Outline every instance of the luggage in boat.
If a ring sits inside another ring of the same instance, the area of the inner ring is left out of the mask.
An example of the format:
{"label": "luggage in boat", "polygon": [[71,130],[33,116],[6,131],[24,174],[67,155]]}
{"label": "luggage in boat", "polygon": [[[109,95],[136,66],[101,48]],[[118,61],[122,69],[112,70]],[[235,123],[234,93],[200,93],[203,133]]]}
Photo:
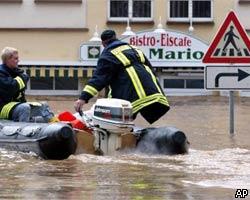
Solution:
{"label": "luggage in boat", "polygon": [[186,136],[183,132],[178,129],[174,127],[160,127],[158,128],[148,128],[140,130],[138,134],[139,134],[139,138],[137,143],[136,150],[147,154],[165,154],[169,155],[176,154],[183,154],[188,153],[189,143]]}

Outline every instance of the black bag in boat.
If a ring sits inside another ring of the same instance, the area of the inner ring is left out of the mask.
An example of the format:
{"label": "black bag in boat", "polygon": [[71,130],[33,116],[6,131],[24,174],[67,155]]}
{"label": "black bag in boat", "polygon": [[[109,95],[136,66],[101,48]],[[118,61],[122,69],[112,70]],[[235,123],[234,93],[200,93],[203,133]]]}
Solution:
{"label": "black bag in boat", "polygon": [[185,134],[181,131],[176,128],[172,127],[162,127],[158,128],[149,128],[143,129],[139,131],[139,137],[136,148],[137,151],[142,152],[148,154],[183,154],[188,152],[189,144]]}

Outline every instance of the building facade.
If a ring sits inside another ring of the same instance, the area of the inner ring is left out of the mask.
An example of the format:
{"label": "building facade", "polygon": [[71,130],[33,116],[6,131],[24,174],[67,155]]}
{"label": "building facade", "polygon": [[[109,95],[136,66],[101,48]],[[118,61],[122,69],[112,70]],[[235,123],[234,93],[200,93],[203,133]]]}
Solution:
{"label": "building facade", "polygon": [[[92,75],[102,48],[98,37],[103,29],[112,28],[117,32],[119,38],[141,48],[149,58],[159,78],[161,84],[168,95],[206,95],[212,93],[204,90],[204,65],[201,61],[204,54],[228,12],[233,9],[240,14],[245,14],[240,16],[248,30],[247,18],[243,15],[248,15],[247,9],[250,5],[249,1],[239,0],[0,0],[0,48],[11,46],[19,49],[20,61],[20,66],[24,68],[31,77],[28,88],[27,94],[38,95],[78,95],[86,82]],[[126,29],[134,33],[128,32],[123,34]]]}

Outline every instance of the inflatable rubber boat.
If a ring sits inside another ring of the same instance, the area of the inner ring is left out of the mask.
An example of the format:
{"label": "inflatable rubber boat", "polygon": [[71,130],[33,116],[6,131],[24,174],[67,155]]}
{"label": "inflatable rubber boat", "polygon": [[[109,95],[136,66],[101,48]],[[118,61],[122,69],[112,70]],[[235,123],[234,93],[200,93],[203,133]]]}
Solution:
{"label": "inflatable rubber boat", "polygon": [[134,125],[132,114],[132,107],[129,101],[117,99],[98,99],[91,110],[81,113],[72,114],[69,112],[65,112],[58,115],[61,122],[53,123],[30,123],[16,122],[5,120],[0,120],[0,148],[24,152],[33,152],[42,158],[47,159],[54,159],[59,160],[68,158],[71,154],[77,154],[86,153],[98,155],[113,155],[118,152],[127,151],[127,150],[149,154],[183,154],[188,152],[189,144],[185,134],[176,128],[172,127],[146,128],[139,128]]}
{"label": "inflatable rubber boat", "polygon": [[5,120],[0,120],[0,148],[4,148],[10,150],[25,152],[33,152],[42,158],[47,159],[55,159],[59,160],[68,158],[72,154],[76,152],[77,142],[75,133],[71,127],[65,123],[54,123],[50,124],[46,123],[30,123],[16,122]]}

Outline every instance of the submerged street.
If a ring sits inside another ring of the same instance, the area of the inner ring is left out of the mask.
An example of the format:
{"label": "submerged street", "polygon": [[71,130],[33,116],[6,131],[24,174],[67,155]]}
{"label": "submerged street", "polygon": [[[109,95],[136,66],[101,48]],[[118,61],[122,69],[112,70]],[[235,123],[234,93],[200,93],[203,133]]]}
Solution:
{"label": "submerged street", "polygon": [[[233,199],[237,189],[250,189],[249,179],[250,175],[250,155],[249,114],[250,98],[235,97],[235,136],[229,136],[229,112],[228,97],[208,96],[199,97],[170,97],[171,110],[165,116],[152,126],[158,127],[163,126],[173,126],[178,128],[186,134],[191,144],[189,153],[185,155],[170,156],[164,155],[147,155],[129,152],[112,156],[97,156],[85,154],[73,155],[64,161],[43,160],[38,158],[34,155],[11,152],[1,149],[0,154],[0,167],[1,171],[0,180],[1,186],[0,199],[113,199],[179,199],[183,200],[198,199]],[[59,113],[66,110],[73,112],[73,98],[68,101],[56,99],[55,101],[48,101],[54,111]],[[150,126],[139,116],[135,121],[136,126],[146,127]]]}

